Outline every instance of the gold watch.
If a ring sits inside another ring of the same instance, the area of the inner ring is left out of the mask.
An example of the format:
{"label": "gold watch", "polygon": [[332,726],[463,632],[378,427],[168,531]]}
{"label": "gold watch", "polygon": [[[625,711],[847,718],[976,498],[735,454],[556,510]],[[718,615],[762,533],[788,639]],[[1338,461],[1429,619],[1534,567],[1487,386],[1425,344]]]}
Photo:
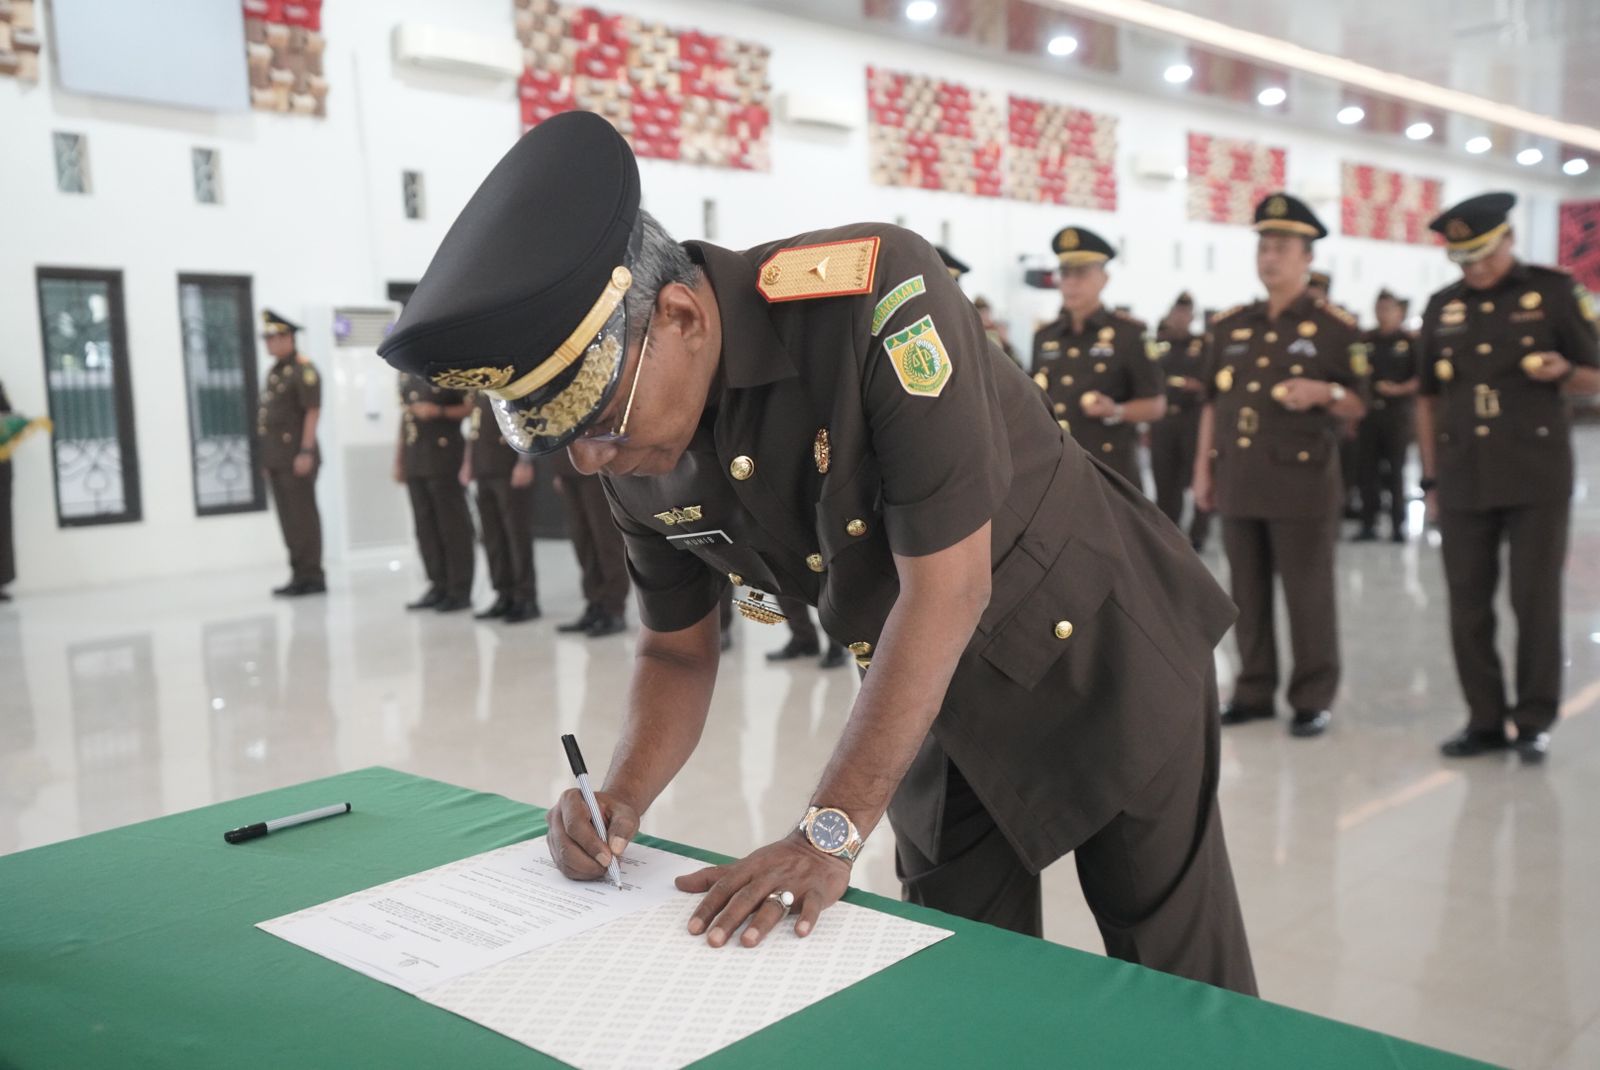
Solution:
{"label": "gold watch", "polygon": [[797,826],[813,847],[822,853],[853,863],[860,851],[864,842],[855,825],[843,811],[835,808],[811,806]]}

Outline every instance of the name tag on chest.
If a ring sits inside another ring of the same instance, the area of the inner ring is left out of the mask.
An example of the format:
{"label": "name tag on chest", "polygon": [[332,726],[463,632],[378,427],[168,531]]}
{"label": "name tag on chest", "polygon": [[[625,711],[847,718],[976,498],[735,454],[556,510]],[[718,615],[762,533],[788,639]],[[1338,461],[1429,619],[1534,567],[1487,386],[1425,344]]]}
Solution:
{"label": "name tag on chest", "polygon": [[683,550],[688,550],[715,545],[732,545],[733,541],[722,528],[709,531],[679,534],[666,536],[668,542],[677,548]]}

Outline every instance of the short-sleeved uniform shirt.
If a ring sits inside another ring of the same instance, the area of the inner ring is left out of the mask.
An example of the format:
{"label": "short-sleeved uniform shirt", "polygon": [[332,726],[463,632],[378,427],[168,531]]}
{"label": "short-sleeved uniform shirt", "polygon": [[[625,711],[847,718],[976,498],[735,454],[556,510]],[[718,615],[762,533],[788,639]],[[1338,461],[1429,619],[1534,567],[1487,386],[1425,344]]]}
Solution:
{"label": "short-sleeved uniform shirt", "polygon": [[402,372],[399,377],[400,400],[402,405],[402,466],[406,478],[413,479],[446,476],[455,477],[461,468],[465,447],[461,420],[441,416],[433,419],[419,419],[411,413],[408,405],[419,402],[431,402],[442,407],[458,406],[467,398],[466,392],[437,387],[425,377]]}
{"label": "short-sleeved uniform shirt", "polygon": [[1433,398],[1437,487],[1441,509],[1483,510],[1564,500],[1571,495],[1574,473],[1569,411],[1558,384],[1535,381],[1522,369],[1522,362],[1535,353],[1557,352],[1575,365],[1594,367],[1600,360],[1597,356],[1593,298],[1564,271],[1519,262],[1490,290],[1472,290],[1461,280],[1434,293],[1426,308],[1420,333],[1419,394]]}
{"label": "short-sleeved uniform shirt", "polygon": [[1056,419],[1092,455],[1137,484],[1139,480],[1137,456],[1138,425],[1087,417],[1083,411],[1083,397],[1093,391],[1120,403],[1163,395],[1160,371],[1147,344],[1144,323],[1101,306],[1076,330],[1071,315],[1063,310],[1058,319],[1038,330],[1033,341],[1034,381],[1046,392]]}
{"label": "short-sleeved uniform shirt", "polygon": [[296,354],[275,362],[268,374],[258,403],[257,428],[259,463],[268,471],[289,471],[299,450],[307,412],[321,408],[321,378],[314,364]]}
{"label": "short-sleeved uniform shirt", "polygon": [[[1040,389],[987,339],[979,317],[926,241],[898,227],[863,225],[804,235],[737,253],[699,242],[687,244],[716,296],[722,327],[721,376],[699,432],[671,474],[603,479],[626,544],[642,621],[655,631],[681,630],[710,614],[730,582],[751,593],[790,595],[817,607],[823,625],[867,667],[899,591],[895,555],[924,556],[949,547],[991,523],[992,599],[959,663],[933,732],[1025,860],[1038,867],[1067,851],[1118,809],[1171,752],[1174,720],[1192,719],[1214,645],[1232,620],[1232,607],[1173,527],[1131,487],[1106,475],[1061,431]],[[937,807],[895,821],[933,851]]]}
{"label": "short-sleeved uniform shirt", "polygon": [[1326,518],[1339,509],[1343,490],[1338,451],[1338,421],[1324,406],[1294,413],[1275,399],[1274,388],[1292,378],[1332,382],[1363,394],[1368,362],[1356,323],[1345,311],[1304,293],[1272,320],[1264,300],[1219,314],[1206,336],[1207,398],[1214,407],[1214,475],[1217,512],[1226,517],[1284,520]]}

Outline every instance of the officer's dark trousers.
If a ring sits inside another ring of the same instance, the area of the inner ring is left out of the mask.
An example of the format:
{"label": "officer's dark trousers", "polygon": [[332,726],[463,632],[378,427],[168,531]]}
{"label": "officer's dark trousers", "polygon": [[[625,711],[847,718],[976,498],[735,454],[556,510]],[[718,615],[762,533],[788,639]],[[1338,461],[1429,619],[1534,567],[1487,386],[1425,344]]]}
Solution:
{"label": "officer's dark trousers", "polygon": [[16,571],[13,540],[12,483],[13,479],[11,461],[0,461],[0,589],[16,580]]}
{"label": "officer's dark trousers", "polygon": [[476,494],[484,548],[492,584],[498,594],[516,601],[538,603],[533,541],[534,489],[531,485],[521,488],[513,487],[509,475],[478,478]]}
{"label": "officer's dark trousers", "polygon": [[[1522,733],[1548,730],[1557,720],[1563,673],[1562,615],[1562,578],[1568,545],[1570,501],[1562,501],[1483,511],[1441,510],[1439,517],[1443,560],[1450,602],[1451,634],[1458,676],[1469,710],[1469,728],[1483,731],[1502,731],[1509,718]],[[1497,625],[1494,600],[1499,581],[1502,544],[1509,544],[1509,595],[1517,625],[1515,703],[1508,704],[1504,670],[1494,642]]]}
{"label": "officer's dark trousers", "polygon": [[[1108,823],[1075,850],[1075,862],[1085,898],[1098,923],[1108,956],[1253,995],[1258,990],[1216,801],[1220,732],[1214,676],[1197,697],[1191,737],[1178,741],[1166,766]],[[937,858],[928,857],[904,836],[896,835],[897,867],[908,901],[1034,936],[1043,935],[1040,880],[1017,855],[955,765],[930,740],[917,761],[943,760],[947,766]],[[922,778],[909,776],[901,791]]]}
{"label": "officer's dark trousers", "polygon": [[1274,623],[1274,576],[1281,577],[1288,612],[1293,664],[1286,697],[1293,710],[1330,709],[1339,686],[1340,667],[1334,563],[1338,513],[1321,518],[1286,520],[1223,517],[1222,526],[1223,543],[1229,565],[1232,598],[1240,611],[1235,628],[1241,664],[1232,699],[1237,705],[1272,707],[1280,677]]}
{"label": "officer's dark trousers", "polygon": [[454,473],[406,479],[413,511],[415,534],[430,586],[452,599],[465,599],[470,596],[474,569],[474,531],[465,491]]}
{"label": "officer's dark trousers", "polygon": [[[1152,424],[1150,428],[1151,467],[1155,485],[1157,507],[1176,525],[1181,527],[1186,493],[1191,485],[1195,458],[1198,423],[1196,418],[1186,412],[1167,417]],[[1209,530],[1210,514],[1194,508],[1188,530],[1191,544],[1200,545],[1205,542]]]}
{"label": "officer's dark trousers", "polygon": [[815,647],[820,643],[817,629],[810,616],[809,606],[802,600],[781,595],[775,597],[779,610],[785,614],[793,641],[803,645]]}
{"label": "officer's dark trousers", "polygon": [[292,470],[273,470],[267,472],[270,488],[290,562],[292,582],[323,581],[321,524],[315,493],[315,482],[318,469],[314,467],[310,475],[303,477],[295,475]]}
{"label": "officer's dark trousers", "polygon": [[563,474],[561,480],[568,527],[580,568],[582,589],[585,600],[610,616],[622,616],[630,588],[623,537],[616,527],[599,477]]}
{"label": "officer's dark trousers", "polygon": [[1361,522],[1364,529],[1374,527],[1382,507],[1381,497],[1388,495],[1388,510],[1392,531],[1404,531],[1406,501],[1403,483],[1404,466],[1411,439],[1411,415],[1409,409],[1399,408],[1391,400],[1385,409],[1373,409],[1361,423],[1358,435],[1358,462],[1361,497]]}

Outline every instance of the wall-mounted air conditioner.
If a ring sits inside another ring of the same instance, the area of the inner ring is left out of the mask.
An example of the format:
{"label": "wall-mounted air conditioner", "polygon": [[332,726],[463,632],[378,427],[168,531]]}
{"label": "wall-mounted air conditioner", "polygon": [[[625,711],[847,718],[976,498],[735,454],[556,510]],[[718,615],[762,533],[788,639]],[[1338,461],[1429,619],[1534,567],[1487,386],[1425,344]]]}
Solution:
{"label": "wall-mounted air conditioner", "polygon": [[406,22],[395,25],[392,38],[394,58],[397,65],[452,74],[494,79],[515,79],[523,70],[523,49],[514,38],[483,35],[427,24]]}

